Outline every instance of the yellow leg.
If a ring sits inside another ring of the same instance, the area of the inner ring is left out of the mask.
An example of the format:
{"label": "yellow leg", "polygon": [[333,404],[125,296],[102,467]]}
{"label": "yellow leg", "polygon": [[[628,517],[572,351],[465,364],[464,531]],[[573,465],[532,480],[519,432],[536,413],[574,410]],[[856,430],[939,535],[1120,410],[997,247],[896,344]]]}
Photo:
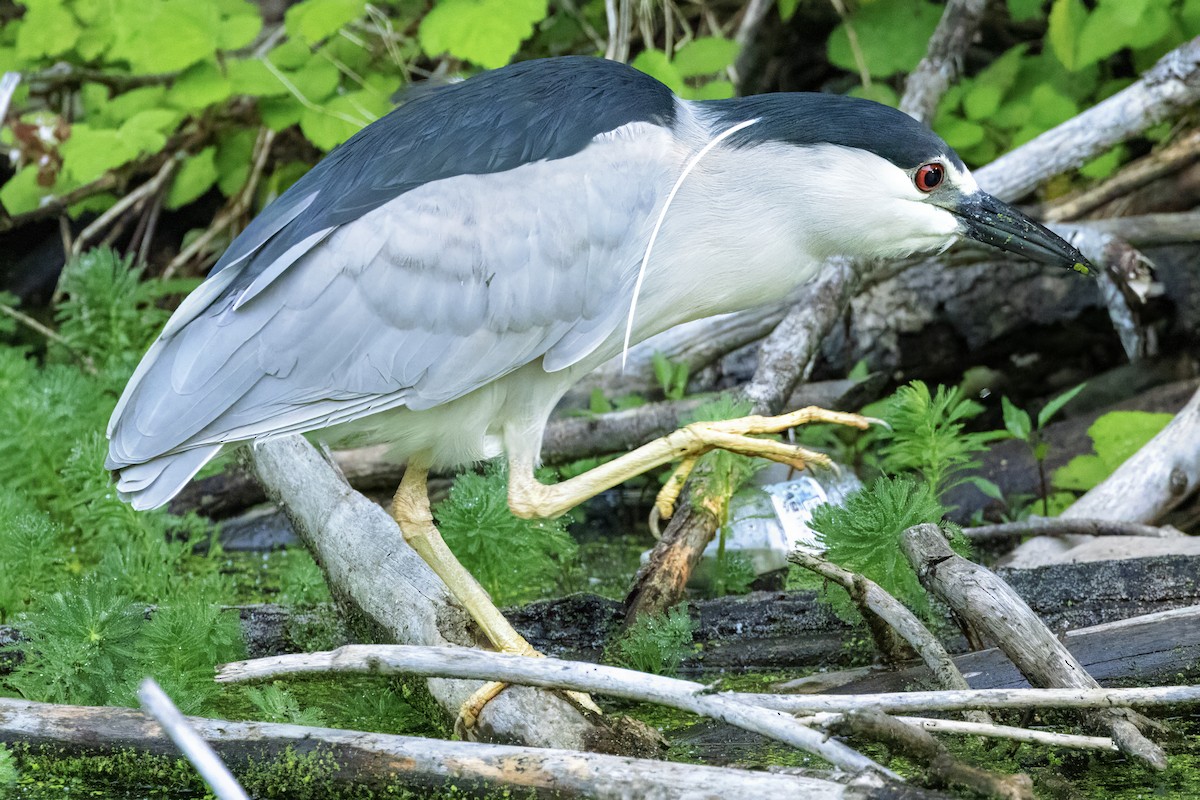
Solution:
{"label": "yellow leg", "polygon": [[814,464],[828,467],[831,463],[827,455],[770,439],[755,438],[756,435],[780,433],[796,426],[813,422],[826,422],[864,429],[879,421],[859,415],[809,407],[775,417],[753,416],[730,420],[693,423],[580,475],[553,485],[540,484],[534,476],[533,464],[516,457],[510,460],[509,506],[516,515],[529,518],[551,518],[559,516],[595,495],[654,468],[676,461],[683,462],[660,496],[656,505],[659,515],[669,519],[683,481],[697,458],[713,449],[722,449],[743,455],[765,458],[800,468]]}
{"label": "yellow leg", "polygon": [[[427,466],[415,458],[410,461],[401,483],[394,496],[391,512],[405,539],[442,580],[498,651],[529,656],[541,656],[511,625],[495,606],[485,590],[461,564],[445,543],[433,522],[427,491]],[[462,707],[455,727],[472,728],[484,706],[504,688],[505,684],[493,682],[485,685],[473,694]],[[585,693],[566,693],[573,701],[590,711],[602,713]]]}

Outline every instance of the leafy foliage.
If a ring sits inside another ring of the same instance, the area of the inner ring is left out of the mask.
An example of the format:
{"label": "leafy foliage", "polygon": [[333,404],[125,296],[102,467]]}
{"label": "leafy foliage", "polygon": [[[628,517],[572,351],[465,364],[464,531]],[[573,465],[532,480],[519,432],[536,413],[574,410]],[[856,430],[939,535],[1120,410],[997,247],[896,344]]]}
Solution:
{"label": "leafy foliage", "polygon": [[638,617],[621,636],[611,644],[607,655],[610,661],[620,666],[638,671],[663,675],[674,675],[691,648],[695,626],[687,611],[686,603],[682,603],[661,614],[651,614]]}
{"label": "leafy foliage", "polygon": [[1094,443],[1095,455],[1079,455],[1054,473],[1053,482],[1057,488],[1078,491],[1087,491],[1105,479],[1118,467],[1164,428],[1172,419],[1174,415],[1136,411],[1114,411],[1101,416],[1088,428],[1088,434]]}
{"label": "leafy foliage", "polygon": [[983,412],[982,406],[967,398],[958,388],[939,385],[933,394],[924,382],[914,381],[898,390],[886,405],[885,418],[892,430],[883,434],[882,467],[886,473],[895,474],[911,471],[919,472],[930,487],[935,497],[940,497],[949,489],[961,482],[958,477],[961,472],[978,464],[973,455],[986,449],[986,443],[998,436],[993,433],[977,433],[964,431],[966,421]]}
{"label": "leafy foliage", "polygon": [[433,510],[442,537],[466,569],[479,580],[499,606],[536,598],[548,587],[556,586],[565,576],[565,571],[577,556],[577,546],[567,532],[565,520],[526,520],[515,517],[507,506],[507,469],[499,463],[492,463],[481,473],[466,472],[457,477],[448,497]]}
{"label": "leafy foliage", "polygon": [[0,744],[0,787],[10,786],[16,782],[18,777],[15,762],[11,753],[4,744]]}
{"label": "leafy foliage", "polygon": [[903,477],[880,477],[870,487],[851,494],[842,506],[827,504],[815,508],[809,526],[820,534],[827,549],[826,556],[837,565],[870,578],[911,608],[921,613],[928,613],[928,600],[915,574],[900,548],[900,539],[905,530],[917,524],[941,522],[945,512],[930,484]]}
{"label": "leafy foliage", "polygon": [[302,708],[296,698],[278,682],[274,682],[261,688],[253,687],[247,688],[247,695],[257,710],[259,716],[262,720],[270,722],[314,726],[323,726],[327,723],[322,710],[310,706]]}
{"label": "leafy foliage", "polygon": [[[215,697],[211,666],[237,654],[238,620],[217,613],[212,605],[229,591],[221,572],[222,554],[206,523],[195,517],[176,517],[162,511],[136,512],[117,498],[102,462],[107,448],[102,432],[128,374],[166,317],[155,301],[182,284],[144,284],[128,262],[107,251],[93,251],[68,265],[61,284],[67,293],[56,314],[63,343],[51,343],[41,364],[24,349],[0,341],[0,465],[0,559],[6,578],[0,584],[0,620],[17,623],[32,640],[23,647],[26,662],[4,682],[29,698],[74,703],[132,703],[135,684],[144,674],[155,674],[185,709],[199,709]],[[159,608],[148,622],[143,612],[150,604]]]}

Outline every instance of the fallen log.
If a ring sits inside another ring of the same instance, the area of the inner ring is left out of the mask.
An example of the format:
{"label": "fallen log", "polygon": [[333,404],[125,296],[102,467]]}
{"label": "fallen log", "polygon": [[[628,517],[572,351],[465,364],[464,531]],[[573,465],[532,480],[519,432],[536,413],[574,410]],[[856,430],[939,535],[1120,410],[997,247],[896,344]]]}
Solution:
{"label": "fallen log", "polygon": [[[472,795],[501,790],[543,798],[669,798],[685,796],[726,797],[802,797],[817,800],[896,800],[940,797],[916,788],[875,781],[847,786],[828,780],[560,750],[449,741],[301,726],[187,717],[188,721],[235,772],[287,756],[323,755],[328,765],[325,777],[336,784],[385,790],[398,784],[415,791],[443,790],[452,786]],[[125,708],[61,706],[0,697],[0,743],[37,750],[45,745],[56,755],[103,755],[132,751],[151,756],[178,757],[173,744],[149,716]]]}
{"label": "fallen log", "polygon": [[[1200,677],[1200,609],[1198,605],[1070,631],[1061,636],[1063,643],[1071,653],[1098,682],[1106,685],[1130,682],[1153,683]],[[921,665],[899,670],[879,671],[847,671],[844,682],[834,673],[823,673],[817,690],[853,694],[900,691],[908,687],[928,685],[932,677],[928,669]],[[991,648],[954,656],[954,662],[972,689],[1025,688],[1030,684],[1000,649]],[[808,678],[776,686],[780,690],[807,691]]]}

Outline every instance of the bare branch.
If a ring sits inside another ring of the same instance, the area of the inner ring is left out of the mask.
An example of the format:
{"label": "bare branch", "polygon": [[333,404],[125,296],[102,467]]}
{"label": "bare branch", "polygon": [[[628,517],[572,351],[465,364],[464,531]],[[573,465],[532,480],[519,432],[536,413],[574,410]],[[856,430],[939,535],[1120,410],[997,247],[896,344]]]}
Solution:
{"label": "bare branch", "polygon": [[894,773],[836,741],[829,740],[779,713],[746,705],[719,695],[707,694],[703,684],[612,667],[546,658],[537,658],[460,648],[348,645],[333,651],[250,660],[223,665],[218,672],[218,682],[246,681],[290,674],[345,672],[381,674],[396,673],[469,679],[487,679],[547,688],[568,689],[666,705],[719,720],[775,739],[819,756],[850,772],[872,771],[894,778]]}
{"label": "bare branch", "polygon": [[137,692],[143,710],[157,721],[163,730],[196,769],[212,790],[218,800],[249,800],[248,796],[224,764],[200,734],[190,726],[179,710],[156,682],[151,678],[145,678]]}
{"label": "bare branch", "polygon": [[1155,538],[1166,538],[1184,536],[1182,532],[1170,526],[1161,527],[1107,519],[1030,517],[1019,521],[980,526],[963,529],[963,535],[974,541],[992,540],[1036,534],[1047,534],[1054,535],[1071,534],[1097,536],[1139,536]]}
{"label": "bare branch", "polygon": [[[338,765],[329,778],[341,783],[393,791],[398,783],[418,791],[449,786],[475,791],[481,789],[512,790],[520,796],[599,800],[626,800],[630,797],[802,797],[808,800],[865,800],[874,795],[866,786],[858,790],[830,780],[553,749],[484,744],[291,725],[187,717],[187,721],[229,763],[239,768],[271,761],[291,752],[302,756],[315,753],[330,754]],[[71,753],[95,754],[130,749],[149,755],[177,756],[173,746],[142,713],[126,708],[61,706],[0,697],[0,742],[46,745]],[[906,796],[923,797],[915,787],[906,787]]]}
{"label": "bare branch", "polygon": [[899,105],[900,110],[927,124],[931,121],[939,101],[959,74],[963,57],[978,29],[989,0],[949,0],[927,48],[926,55],[907,78],[904,94]]}

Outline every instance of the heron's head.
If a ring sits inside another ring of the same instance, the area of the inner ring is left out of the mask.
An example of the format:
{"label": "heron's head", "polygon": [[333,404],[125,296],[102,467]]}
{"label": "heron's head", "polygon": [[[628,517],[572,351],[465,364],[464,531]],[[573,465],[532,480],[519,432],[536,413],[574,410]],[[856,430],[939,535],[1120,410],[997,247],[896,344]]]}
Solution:
{"label": "heron's head", "polygon": [[914,253],[941,251],[963,236],[1044,263],[1089,271],[1088,262],[1074,247],[1015,208],[982,191],[958,155],[938,135],[898,110],[870,101],[829,94],[782,93],[704,104],[715,118],[715,132],[741,121],[755,120],[729,137],[730,146],[761,148],[766,154],[764,170],[784,177],[787,197],[775,201],[793,203],[818,254],[897,258]]}

